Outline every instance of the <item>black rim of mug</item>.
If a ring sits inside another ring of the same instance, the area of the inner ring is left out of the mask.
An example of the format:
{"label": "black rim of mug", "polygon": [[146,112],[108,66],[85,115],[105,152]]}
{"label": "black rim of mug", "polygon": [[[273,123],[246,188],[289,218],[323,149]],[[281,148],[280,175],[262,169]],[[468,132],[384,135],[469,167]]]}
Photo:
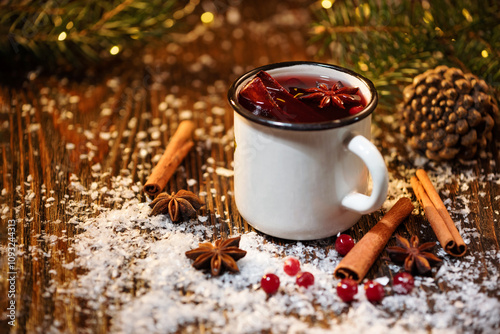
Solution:
{"label": "black rim of mug", "polygon": [[[323,130],[341,127],[357,122],[369,116],[376,108],[378,101],[378,95],[374,85],[370,80],[355,72],[339,66],[325,63],[305,61],[294,61],[290,62],[282,62],[270,64],[256,68],[240,76],[230,87],[228,93],[228,99],[230,104],[237,113],[250,121],[267,126],[277,128],[289,130],[308,131]],[[265,118],[255,115],[239,104],[237,97],[238,87],[246,81],[254,76],[260,71],[267,71],[279,68],[296,66],[298,65],[310,65],[323,67],[346,73],[356,78],[364,83],[368,87],[371,94],[371,99],[367,103],[366,107],[360,112],[354,115],[340,119],[323,122],[313,123],[287,123]]]}

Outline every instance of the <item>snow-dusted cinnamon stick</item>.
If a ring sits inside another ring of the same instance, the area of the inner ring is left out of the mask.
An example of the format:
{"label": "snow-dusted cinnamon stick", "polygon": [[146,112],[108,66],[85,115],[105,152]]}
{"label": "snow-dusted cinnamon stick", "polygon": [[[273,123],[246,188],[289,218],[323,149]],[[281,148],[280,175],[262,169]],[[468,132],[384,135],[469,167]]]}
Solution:
{"label": "snow-dusted cinnamon stick", "polygon": [[347,278],[351,278],[360,283],[381,252],[396,229],[404,219],[410,215],[414,208],[413,204],[409,198],[401,198],[396,203],[376,225],[366,233],[341,261],[334,271],[334,276],[339,279]]}
{"label": "snow-dusted cinnamon stick", "polygon": [[153,197],[160,193],[162,191],[177,168],[193,146],[192,136],[195,128],[195,123],[189,120],[185,120],[180,123],[176,131],[170,140],[165,151],[156,166],[155,166],[144,187],[144,191],[149,195]]}

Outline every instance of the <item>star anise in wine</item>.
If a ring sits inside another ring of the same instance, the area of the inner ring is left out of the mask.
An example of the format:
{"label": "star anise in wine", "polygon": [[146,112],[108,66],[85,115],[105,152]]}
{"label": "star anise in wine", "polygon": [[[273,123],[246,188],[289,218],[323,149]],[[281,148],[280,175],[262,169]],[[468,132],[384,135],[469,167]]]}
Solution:
{"label": "star anise in wine", "polygon": [[210,268],[210,272],[214,276],[220,275],[226,269],[232,272],[238,272],[239,270],[236,261],[244,257],[247,252],[239,248],[240,236],[228,239],[219,239],[215,241],[215,246],[210,243],[200,243],[198,248],[186,252],[185,255],[190,259],[194,260],[193,265],[196,269],[206,269]]}
{"label": "star anise in wine", "polygon": [[150,214],[150,216],[161,214],[168,213],[173,223],[182,220],[186,220],[195,216],[198,209],[200,209],[203,205],[202,200],[192,192],[185,190],[181,190],[176,193],[169,194],[165,192],[158,194],[156,198],[148,205],[153,208]]}
{"label": "star anise in wine", "polygon": [[339,81],[330,88],[324,83],[317,83],[317,87],[311,88],[291,88],[290,93],[300,100],[308,100],[319,101],[319,108],[323,108],[329,105],[334,105],[342,109],[346,109],[346,105],[354,107],[362,104],[361,98],[357,93],[359,89],[358,87],[346,87]]}
{"label": "star anise in wine", "polygon": [[397,242],[399,246],[387,247],[387,251],[391,260],[396,263],[404,263],[404,267],[406,271],[423,275],[429,273],[433,265],[442,261],[435,255],[427,251],[434,247],[437,243],[433,242],[427,242],[419,245],[419,240],[417,236],[412,236],[410,241],[396,234]]}

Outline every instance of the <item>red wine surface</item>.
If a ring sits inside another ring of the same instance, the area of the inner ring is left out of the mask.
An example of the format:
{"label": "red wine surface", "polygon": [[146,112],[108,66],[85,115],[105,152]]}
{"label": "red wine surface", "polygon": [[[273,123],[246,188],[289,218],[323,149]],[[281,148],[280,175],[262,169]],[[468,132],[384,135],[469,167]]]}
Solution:
{"label": "red wine surface", "polygon": [[254,114],[265,118],[288,123],[315,123],[341,119],[359,113],[366,105],[366,100],[355,87],[345,87],[340,81],[322,77],[304,76],[278,76],[274,78],[262,70],[240,91],[238,98],[239,103]]}

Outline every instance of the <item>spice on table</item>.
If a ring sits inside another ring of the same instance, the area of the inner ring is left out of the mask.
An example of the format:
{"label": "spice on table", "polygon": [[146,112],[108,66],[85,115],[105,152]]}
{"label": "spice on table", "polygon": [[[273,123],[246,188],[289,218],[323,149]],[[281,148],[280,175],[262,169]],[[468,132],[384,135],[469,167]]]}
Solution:
{"label": "spice on table", "polygon": [[427,242],[419,245],[419,240],[417,236],[412,236],[410,241],[397,234],[396,235],[397,242],[399,246],[391,246],[386,249],[392,261],[398,263],[404,263],[404,267],[406,271],[421,274],[425,274],[429,272],[434,264],[441,262],[441,260],[435,255],[426,251],[428,251],[437,244],[434,242]]}
{"label": "spice on table", "polygon": [[466,253],[467,247],[456,227],[439,195],[430,180],[425,170],[419,169],[411,179],[411,185],[416,196],[424,210],[426,216],[440,243],[445,251],[450,255],[458,257],[462,256]]}
{"label": "spice on table", "polygon": [[232,272],[238,272],[239,270],[236,261],[244,257],[247,252],[239,248],[240,236],[224,240],[222,238],[215,241],[215,246],[210,243],[200,243],[198,248],[186,252],[185,255],[190,259],[194,260],[193,267],[200,270],[203,269],[210,269],[212,275],[215,276],[219,275],[226,269]]}
{"label": "spice on table", "polygon": [[195,128],[195,123],[189,120],[184,120],[179,125],[176,131],[172,137],[157,165],[155,166],[144,187],[144,191],[149,195],[153,197],[160,193],[165,187],[172,175],[193,146],[195,145],[191,138]]}
{"label": "spice on table", "polygon": [[413,204],[409,198],[404,197],[398,200],[396,203],[376,225],[369,231],[362,238],[349,252],[343,259],[336,268],[334,272],[334,276],[339,279],[347,278],[351,278],[359,283],[364,277],[383,249],[391,236],[402,221],[411,214],[414,208]]}
{"label": "spice on table", "polygon": [[176,193],[169,194],[165,192],[158,195],[149,205],[152,209],[150,216],[161,214],[168,213],[173,223],[181,220],[186,220],[195,216],[197,211],[203,206],[203,201],[192,192],[185,190],[181,190]]}

